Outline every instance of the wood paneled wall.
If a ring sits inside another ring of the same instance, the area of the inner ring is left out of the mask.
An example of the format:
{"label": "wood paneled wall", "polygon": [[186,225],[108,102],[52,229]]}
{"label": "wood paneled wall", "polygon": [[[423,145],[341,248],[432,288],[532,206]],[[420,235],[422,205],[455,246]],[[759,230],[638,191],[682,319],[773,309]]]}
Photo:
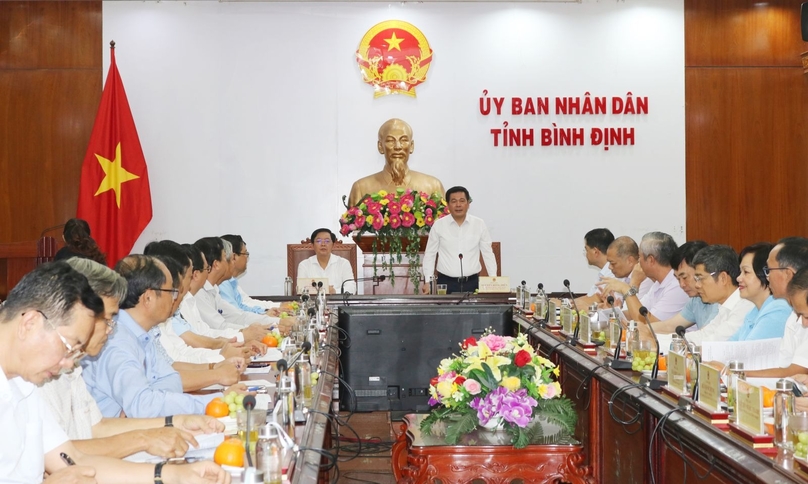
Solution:
{"label": "wood paneled wall", "polygon": [[802,73],[800,53],[808,49],[808,44],[801,41],[799,11],[802,0],[785,0],[762,2],[751,0],[685,0],[686,173],[687,233],[689,239],[703,239],[713,243],[726,243],[738,248],[762,240],[774,241],[786,235],[808,235],[808,77]]}
{"label": "wood paneled wall", "polygon": [[36,240],[44,228],[62,223],[75,215],[81,166],[98,107],[102,88],[102,6],[100,0],[90,1],[0,1],[0,243]]}
{"label": "wood paneled wall", "polygon": [[[799,5],[804,0],[774,0],[763,3],[755,0],[685,0],[687,238],[728,243],[738,248],[759,240],[774,240],[785,235],[808,235],[808,77],[802,73],[799,56],[808,46],[800,40]],[[102,1],[0,1],[0,243],[36,239],[43,228],[62,223],[75,213],[80,168],[102,90]]]}

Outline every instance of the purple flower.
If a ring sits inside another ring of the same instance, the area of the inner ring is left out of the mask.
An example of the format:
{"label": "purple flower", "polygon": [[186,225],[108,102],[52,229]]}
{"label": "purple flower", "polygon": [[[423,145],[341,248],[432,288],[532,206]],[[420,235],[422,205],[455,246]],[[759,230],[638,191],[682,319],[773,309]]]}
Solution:
{"label": "purple flower", "polygon": [[477,397],[470,403],[470,407],[477,410],[477,415],[481,425],[486,425],[492,418],[500,416],[506,421],[523,428],[529,424],[532,418],[532,409],[537,405],[537,401],[528,395],[526,389],[521,389],[515,392],[511,392],[504,387],[498,387],[483,398]]}
{"label": "purple flower", "polygon": [[430,396],[428,403],[428,405],[433,406],[435,406],[439,404],[440,402],[433,397]]}

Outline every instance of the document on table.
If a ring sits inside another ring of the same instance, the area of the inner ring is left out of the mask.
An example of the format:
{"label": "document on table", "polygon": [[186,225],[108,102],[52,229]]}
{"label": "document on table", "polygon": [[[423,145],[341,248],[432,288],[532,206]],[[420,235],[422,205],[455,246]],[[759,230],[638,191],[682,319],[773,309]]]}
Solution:
{"label": "document on table", "polygon": [[744,363],[744,370],[756,370],[779,367],[779,349],[782,338],[773,338],[761,340],[730,342],[702,342],[702,362],[719,361],[725,364],[732,360],[737,360]]}
{"label": "document on table", "polygon": [[255,362],[276,362],[282,358],[282,353],[276,348],[268,348],[265,355],[257,356],[252,357],[250,361]]}
{"label": "document on table", "polygon": [[[184,457],[188,459],[199,460],[206,459],[211,460],[213,457],[216,447],[224,441],[225,433],[216,433],[212,434],[203,434],[194,436],[200,446],[196,448],[189,444],[189,448]],[[144,451],[141,451],[125,458],[126,461],[142,463],[154,463],[166,461],[164,457],[155,456]]]}

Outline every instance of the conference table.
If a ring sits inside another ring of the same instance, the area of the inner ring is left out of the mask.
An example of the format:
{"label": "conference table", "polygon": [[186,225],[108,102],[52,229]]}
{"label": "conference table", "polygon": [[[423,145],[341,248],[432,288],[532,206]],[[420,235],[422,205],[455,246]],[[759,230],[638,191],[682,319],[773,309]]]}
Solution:
{"label": "conference table", "polygon": [[584,464],[591,466],[593,475],[598,482],[645,483],[688,482],[715,483],[808,483],[808,476],[791,454],[781,451],[776,455],[765,455],[732,435],[719,429],[693,413],[679,409],[678,402],[664,394],[638,385],[638,376],[631,371],[616,371],[603,366],[605,353],[591,356],[581,348],[564,344],[562,336],[540,327],[532,317],[517,311],[514,316],[515,328],[529,334],[531,341],[543,355],[555,362],[560,368],[559,380],[564,394],[573,401],[579,417],[575,435],[585,446],[587,459]]}

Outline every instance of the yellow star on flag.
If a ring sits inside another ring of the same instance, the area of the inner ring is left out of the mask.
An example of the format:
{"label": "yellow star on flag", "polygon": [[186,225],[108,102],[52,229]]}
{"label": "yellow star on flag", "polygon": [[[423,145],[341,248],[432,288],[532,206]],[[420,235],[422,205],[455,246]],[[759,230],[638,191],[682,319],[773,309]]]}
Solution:
{"label": "yellow star on flag", "polygon": [[140,177],[125,170],[121,164],[121,145],[119,141],[116,148],[114,160],[111,161],[96,153],[95,155],[106,176],[101,182],[94,196],[97,196],[107,191],[111,190],[115,190],[117,208],[120,208],[121,190],[121,185],[126,182],[139,178]]}
{"label": "yellow star on flag", "polygon": [[400,44],[404,39],[397,38],[396,35],[395,31],[393,31],[392,37],[388,39],[384,39],[388,44],[388,52],[394,49],[401,51],[400,46]]}

